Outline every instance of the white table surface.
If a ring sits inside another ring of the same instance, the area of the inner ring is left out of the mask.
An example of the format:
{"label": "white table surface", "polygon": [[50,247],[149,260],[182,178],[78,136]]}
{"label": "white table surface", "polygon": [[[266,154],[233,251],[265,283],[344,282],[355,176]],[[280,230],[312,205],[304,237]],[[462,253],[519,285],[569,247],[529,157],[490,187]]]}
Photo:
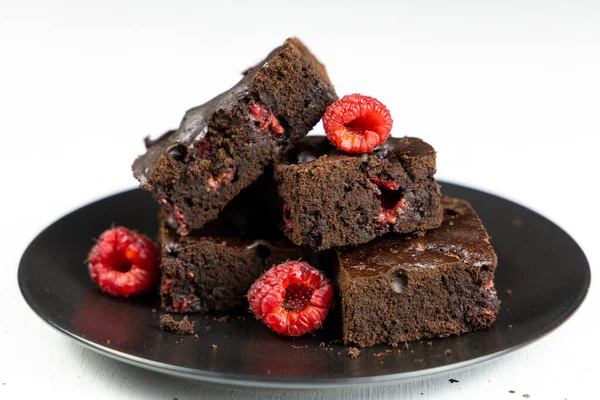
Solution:
{"label": "white table surface", "polygon": [[250,1],[172,1],[104,2],[60,1],[0,1],[0,156],[2,228],[1,237],[0,298],[4,307],[0,324],[0,399],[59,398],[78,399],[307,398],[519,399],[526,394],[533,399],[588,399],[597,397],[599,373],[597,336],[600,301],[595,283],[582,307],[567,323],[540,341],[493,362],[462,371],[391,385],[324,391],[263,390],[216,386],[173,378],[125,365],[85,350],[45,325],[26,305],[18,290],[16,276],[18,261],[27,244],[48,224],[82,204],[136,186],[129,169],[134,156],[143,151],[142,138],[176,126],[186,109],[201,103],[235,83],[243,69],[259,60],[288,35],[299,35],[326,65],[340,95],[357,92],[378,97],[393,111],[395,135],[419,135],[438,150],[438,177],[498,194],[530,207],[563,227],[583,248],[596,274],[600,260],[597,227],[600,117],[600,2],[591,1],[535,2],[443,2],[343,1],[336,5],[321,1],[274,2]]}

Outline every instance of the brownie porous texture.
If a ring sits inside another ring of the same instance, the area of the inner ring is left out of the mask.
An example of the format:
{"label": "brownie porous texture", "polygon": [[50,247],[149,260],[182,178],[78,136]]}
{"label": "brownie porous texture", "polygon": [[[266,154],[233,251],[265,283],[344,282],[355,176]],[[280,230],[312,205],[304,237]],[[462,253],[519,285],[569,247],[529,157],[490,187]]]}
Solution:
{"label": "brownie porous texture", "polygon": [[306,138],[288,154],[286,161],[276,164],[275,173],[279,193],[284,202],[284,232],[291,241],[300,246],[306,246],[320,251],[335,247],[366,243],[390,231],[401,233],[419,232],[439,227],[442,220],[440,187],[433,177],[436,171],[436,153],[432,147],[418,138],[390,138],[374,152],[358,155],[345,154],[329,144],[326,138],[314,136]]}
{"label": "brownie porous texture", "polygon": [[326,109],[337,97],[324,68],[299,40],[292,38],[274,50],[258,65],[246,71],[241,81],[229,90],[202,105],[188,110],[178,129],[166,133],[157,139],[146,141],[147,152],[134,161],[133,172],[142,188],[151,191],[165,212],[171,215],[178,222],[177,233],[183,236],[216,218],[219,212],[242,190],[258,178],[266,167],[278,159],[307,133],[321,118]]}
{"label": "brownie porous texture", "polygon": [[406,341],[460,334],[488,327],[495,321],[500,305],[493,282],[497,259],[486,232],[478,216],[466,201],[452,198],[443,198],[444,219],[441,227],[428,232],[423,236],[389,235],[358,247],[337,250],[338,262],[337,283],[341,299],[343,342],[363,347],[383,343],[394,345]]}
{"label": "brownie porous texture", "polygon": [[183,334],[194,335],[195,333],[194,326],[195,322],[189,320],[186,315],[182,320],[178,321],[173,318],[170,314],[164,314],[160,316],[160,327],[162,330],[174,333]]}

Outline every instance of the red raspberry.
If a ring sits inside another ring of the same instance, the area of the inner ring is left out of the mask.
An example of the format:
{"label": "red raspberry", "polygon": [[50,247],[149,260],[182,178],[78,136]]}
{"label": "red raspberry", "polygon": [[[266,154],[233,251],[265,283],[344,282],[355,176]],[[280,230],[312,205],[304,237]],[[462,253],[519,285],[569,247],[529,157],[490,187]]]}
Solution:
{"label": "red raspberry", "polygon": [[330,142],[341,150],[350,153],[361,153],[370,152],[386,141],[391,131],[393,122],[389,111],[384,104],[374,98],[357,94],[351,94],[343,97],[329,106],[323,117],[323,125]]}
{"label": "red raspberry", "polygon": [[92,280],[100,286],[101,290],[111,295],[125,297],[143,292],[153,288],[157,282],[158,276],[158,265],[159,259],[157,249],[152,241],[144,235],[133,232],[123,227],[116,227],[103,233],[88,255],[89,265],[89,272]]}
{"label": "red raspberry", "polygon": [[398,216],[403,213],[406,206],[406,202],[400,190],[399,192],[400,187],[398,183],[392,180],[383,180],[378,177],[371,177],[371,182],[375,183],[377,187],[377,194],[381,203],[381,210],[377,218],[378,221],[384,224],[395,224]]}
{"label": "red raspberry", "polygon": [[291,210],[288,204],[284,202],[283,205],[283,215],[284,227],[289,230],[293,227],[293,223],[291,219]]}
{"label": "red raspberry", "polygon": [[382,187],[388,190],[397,190],[400,188],[397,182],[396,182],[392,180],[381,180],[381,179],[377,177],[374,177],[369,179],[379,187]]}
{"label": "red raspberry", "polygon": [[264,105],[258,104],[254,104],[250,105],[249,109],[253,119],[260,123],[260,129],[264,131],[272,131],[273,134],[277,135],[281,135],[285,132],[283,128],[273,113],[267,109]]}
{"label": "red raspberry", "polygon": [[290,261],[273,267],[255,282],[248,291],[248,299],[251,309],[259,319],[275,332],[287,336],[300,336],[321,326],[328,312],[333,296],[333,288],[329,279],[321,272],[304,262]]}

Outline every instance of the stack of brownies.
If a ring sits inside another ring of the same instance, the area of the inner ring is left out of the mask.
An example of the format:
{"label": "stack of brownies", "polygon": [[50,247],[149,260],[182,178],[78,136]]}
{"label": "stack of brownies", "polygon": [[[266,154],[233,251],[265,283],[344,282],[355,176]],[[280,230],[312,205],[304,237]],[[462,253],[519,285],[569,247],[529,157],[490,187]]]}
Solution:
{"label": "stack of brownies", "polygon": [[187,111],[178,129],[146,142],[147,151],[134,162],[133,170],[143,189],[151,191],[161,207],[160,226],[162,307],[165,311],[182,313],[243,310],[248,307],[246,294],[252,283],[274,264],[301,259],[324,271],[334,282],[338,292],[343,342],[366,346],[458,334],[491,326],[500,308],[493,282],[497,259],[479,217],[465,200],[443,197],[435,178],[436,154],[432,146],[417,138],[390,138],[371,153],[348,154],[331,145],[325,136],[305,136],[338,98],[323,66],[298,39],[288,39],[256,66],[247,70],[237,85],[207,103]]}

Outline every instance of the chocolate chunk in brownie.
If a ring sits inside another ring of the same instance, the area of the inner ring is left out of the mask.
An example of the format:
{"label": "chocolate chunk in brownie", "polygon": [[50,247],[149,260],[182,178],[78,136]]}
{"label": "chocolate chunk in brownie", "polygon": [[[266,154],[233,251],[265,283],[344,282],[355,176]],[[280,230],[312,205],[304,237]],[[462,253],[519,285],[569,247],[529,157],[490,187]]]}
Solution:
{"label": "chocolate chunk in brownie", "polygon": [[195,331],[194,328],[195,322],[189,320],[186,315],[182,320],[177,321],[169,314],[164,314],[160,316],[160,328],[165,331],[181,334],[185,334],[194,335]]}
{"label": "chocolate chunk in brownie", "polygon": [[284,202],[284,230],[287,237],[297,245],[310,247],[317,250],[324,250],[334,247],[366,243],[388,232],[407,233],[422,231],[438,227],[442,219],[440,187],[433,177],[436,171],[436,154],[432,147],[418,138],[390,138],[374,152],[358,155],[345,154],[331,146],[325,137],[307,137],[288,154],[286,161],[276,165],[275,174],[279,192]]}
{"label": "chocolate chunk in brownie", "polygon": [[228,91],[202,105],[188,110],[178,129],[170,131],[153,141],[147,140],[147,152],[134,161],[133,171],[142,188],[151,191],[164,210],[178,222],[177,232],[184,236],[192,230],[200,228],[206,223],[216,218],[219,213],[239,192],[257,179],[263,172],[266,166],[271,164],[303,137],[321,118],[326,109],[337,97],[323,66],[298,39],[292,38],[271,52],[266,59],[247,71],[241,81]]}
{"label": "chocolate chunk in brownie", "polygon": [[362,346],[370,346],[381,343],[393,345],[405,341],[459,334],[488,327],[495,321],[500,305],[493,282],[497,259],[486,232],[478,216],[466,201],[445,197],[442,202],[444,210],[444,219],[441,228],[429,231],[423,237],[390,234],[362,246],[337,250],[338,260],[337,283],[341,299],[342,327],[344,343]]}

